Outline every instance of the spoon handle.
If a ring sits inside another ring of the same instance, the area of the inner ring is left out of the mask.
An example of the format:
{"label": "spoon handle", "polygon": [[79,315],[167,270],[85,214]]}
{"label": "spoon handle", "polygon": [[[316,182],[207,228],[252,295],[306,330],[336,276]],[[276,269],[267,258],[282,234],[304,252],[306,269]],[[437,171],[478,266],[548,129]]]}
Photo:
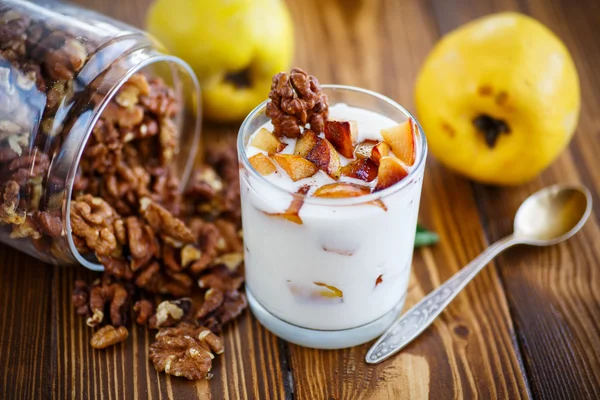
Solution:
{"label": "spoon handle", "polygon": [[493,244],[452,277],[430,293],[393,323],[369,350],[366,356],[366,362],[372,364],[378,363],[388,358],[398,352],[424,331],[470,281],[495,257],[504,250],[518,243],[513,235],[509,235]]}

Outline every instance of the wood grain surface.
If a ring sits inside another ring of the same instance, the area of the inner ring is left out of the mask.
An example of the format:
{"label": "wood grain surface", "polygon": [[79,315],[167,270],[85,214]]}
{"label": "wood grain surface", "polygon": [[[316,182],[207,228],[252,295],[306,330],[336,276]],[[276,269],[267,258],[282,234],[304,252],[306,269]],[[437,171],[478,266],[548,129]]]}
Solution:
{"label": "wood grain surface", "polygon": [[[474,184],[446,170],[431,156],[428,161],[419,220],[442,236],[440,245],[416,251],[407,303],[408,307],[456,272],[493,241],[511,232],[513,216],[520,202],[537,189],[556,182],[582,182],[592,189],[596,208],[582,232],[568,242],[546,249],[517,248],[505,253],[480,274],[427,331],[400,354],[379,365],[370,367],[363,361],[368,345],[337,351],[314,350],[291,345],[265,331],[248,311],[224,332],[226,353],[215,361],[213,380],[194,383],[156,373],[146,355],[151,338],[145,329],[133,329],[127,342],[104,351],[94,351],[88,344],[92,332],[76,317],[69,302],[75,278],[91,279],[94,274],[81,268],[52,267],[0,244],[0,399],[400,399],[523,398],[564,399],[600,399],[600,162],[600,73],[600,1],[583,0],[288,0],[296,29],[296,63],[318,76],[321,82],[355,85],[381,92],[413,110],[413,89],[416,73],[428,52],[439,37],[470,19],[495,11],[516,10],[536,17],[562,38],[574,56],[582,84],[582,113],[576,134],[567,151],[536,180],[515,188],[495,188]],[[142,27],[149,0],[81,0],[77,3]],[[238,128],[206,125],[203,132],[206,143],[232,139]]]}

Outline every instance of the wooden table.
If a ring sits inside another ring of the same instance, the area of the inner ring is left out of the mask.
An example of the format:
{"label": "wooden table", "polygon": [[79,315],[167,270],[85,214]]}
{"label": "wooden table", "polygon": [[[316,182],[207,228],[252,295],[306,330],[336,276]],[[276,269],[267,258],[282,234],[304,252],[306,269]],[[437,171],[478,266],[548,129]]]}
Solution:
{"label": "wooden table", "polygon": [[[156,373],[146,357],[151,337],[144,329],[133,329],[129,341],[106,351],[94,351],[88,344],[92,332],[75,315],[69,302],[74,278],[93,276],[82,268],[61,268],[49,266],[0,244],[0,399],[93,399],[294,398],[298,399],[513,398],[600,399],[600,389],[600,107],[600,1],[580,0],[295,0],[288,3],[296,25],[296,64],[317,75],[322,82],[356,85],[376,90],[413,109],[413,87],[418,68],[438,37],[472,18],[500,10],[518,10],[541,20],[565,41],[577,63],[582,85],[582,113],[574,139],[566,152],[540,177],[521,187],[495,188],[474,184],[446,170],[431,156],[428,162],[423,191],[420,220],[441,235],[440,245],[416,251],[407,305],[411,305],[453,274],[495,240],[511,232],[513,215],[521,201],[538,188],[558,182],[580,182],[592,188],[596,209],[581,233],[566,243],[547,249],[517,248],[504,254],[482,272],[421,337],[396,357],[374,367],[363,362],[368,345],[340,351],[310,350],[286,343],[264,330],[248,311],[224,333],[226,353],[216,360],[212,381],[190,382]],[[149,0],[79,0],[78,3],[141,26]],[[237,127],[222,128],[205,127],[206,140],[217,140],[218,135],[234,136]]]}

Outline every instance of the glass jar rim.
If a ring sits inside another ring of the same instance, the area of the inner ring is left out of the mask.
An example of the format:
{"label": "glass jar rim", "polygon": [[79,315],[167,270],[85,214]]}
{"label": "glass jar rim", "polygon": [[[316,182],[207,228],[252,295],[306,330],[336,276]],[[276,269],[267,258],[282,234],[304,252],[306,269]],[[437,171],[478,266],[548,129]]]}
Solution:
{"label": "glass jar rim", "polygon": [[73,185],[82,155],[88,140],[98,120],[111,100],[117,94],[119,90],[134,74],[151,65],[161,62],[172,63],[182,68],[192,81],[197,92],[197,101],[196,112],[198,116],[195,123],[195,133],[192,142],[192,149],[184,171],[182,175],[181,185],[184,185],[187,181],[193,167],[200,140],[201,103],[200,94],[200,84],[191,66],[180,58],[157,51],[153,51],[153,55],[146,58],[137,63],[124,74],[119,81],[114,84],[103,100],[94,116],[90,121],[83,138],[82,144],[79,148],[73,163],[67,174],[66,199],[64,203],[65,229],[68,246],[71,253],[78,262],[90,270],[99,271],[103,271],[104,267],[102,264],[93,262],[87,259],[77,250],[72,236],[70,212],[71,199],[73,190]]}
{"label": "glass jar rim", "polygon": [[383,199],[393,194],[401,191],[412,183],[414,176],[420,173],[425,166],[427,153],[427,142],[426,137],[420,124],[416,118],[405,108],[390,98],[379,93],[366,89],[347,85],[329,84],[321,84],[322,89],[343,90],[350,91],[372,96],[383,101],[400,112],[408,119],[412,119],[418,128],[418,133],[421,140],[420,152],[417,156],[416,164],[405,178],[401,181],[385,189],[362,196],[343,198],[319,198],[290,191],[275,184],[259,173],[254,169],[250,163],[246,153],[246,147],[244,141],[244,134],[253,119],[266,109],[266,106],[270,99],[266,99],[250,112],[243,122],[238,132],[237,145],[237,150],[244,169],[248,171],[252,177],[283,194],[292,196],[303,200],[305,204],[328,206],[351,206],[363,204]]}

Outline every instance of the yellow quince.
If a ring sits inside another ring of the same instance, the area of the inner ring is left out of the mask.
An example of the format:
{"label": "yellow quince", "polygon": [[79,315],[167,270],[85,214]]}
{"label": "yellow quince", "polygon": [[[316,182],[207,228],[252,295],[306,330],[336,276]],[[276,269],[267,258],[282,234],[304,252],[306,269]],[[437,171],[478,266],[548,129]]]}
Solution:
{"label": "yellow quince", "polygon": [[509,12],[487,16],[469,23],[446,35],[432,50],[421,69],[416,85],[416,105],[420,122],[427,136],[431,151],[435,157],[450,168],[474,180],[492,184],[520,184],[533,178],[551,163],[569,143],[577,124],[580,107],[580,89],[578,75],[573,61],[565,45],[546,27],[532,18],[517,13]]}
{"label": "yellow quince", "polygon": [[152,5],[147,16],[147,29],[175,55],[188,62],[199,78],[202,90],[204,115],[210,120],[232,122],[241,120],[256,106],[267,97],[273,75],[289,69],[293,53],[293,28],[291,18],[285,4],[280,0],[157,0]]}

